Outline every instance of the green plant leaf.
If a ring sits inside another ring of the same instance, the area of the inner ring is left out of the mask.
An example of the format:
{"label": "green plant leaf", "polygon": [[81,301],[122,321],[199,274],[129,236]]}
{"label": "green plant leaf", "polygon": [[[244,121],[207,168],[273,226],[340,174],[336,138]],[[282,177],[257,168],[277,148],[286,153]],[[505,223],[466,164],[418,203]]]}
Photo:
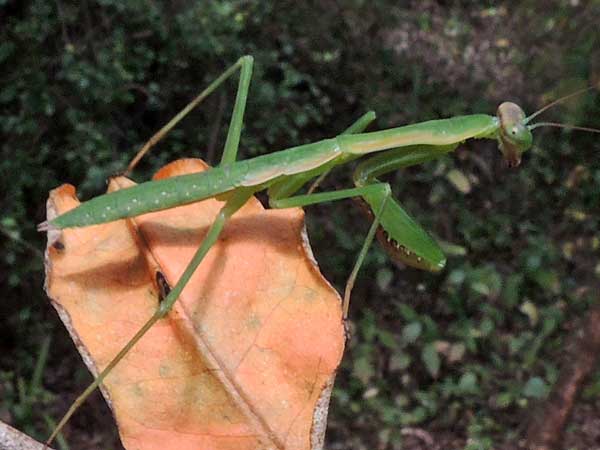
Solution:
{"label": "green plant leaf", "polygon": [[422,360],[425,365],[427,370],[432,377],[436,378],[439,373],[441,362],[439,355],[436,348],[435,343],[430,343],[425,346],[422,351],[421,356]]}
{"label": "green plant leaf", "polygon": [[405,326],[402,331],[402,340],[407,344],[412,344],[418,339],[422,332],[422,327],[421,323],[417,322],[413,322]]}
{"label": "green plant leaf", "polygon": [[528,380],[523,389],[522,394],[527,397],[541,399],[546,397],[550,389],[548,385],[542,378],[538,377],[533,377]]}

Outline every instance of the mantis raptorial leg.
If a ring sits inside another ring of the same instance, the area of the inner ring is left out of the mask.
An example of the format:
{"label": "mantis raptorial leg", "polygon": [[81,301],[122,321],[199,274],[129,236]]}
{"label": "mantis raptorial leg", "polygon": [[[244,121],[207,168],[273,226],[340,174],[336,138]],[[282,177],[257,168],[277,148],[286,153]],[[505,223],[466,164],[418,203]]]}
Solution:
{"label": "mantis raptorial leg", "polygon": [[[506,102],[500,105],[496,116],[481,114],[429,121],[375,132],[363,133],[364,128],[374,119],[374,113],[367,113],[345,132],[338,136],[241,161],[236,161],[252,69],[252,58],[246,55],[224,72],[143,146],[129,166],[128,172],[133,169],[146,152],[171,130],[182,118],[228,78],[239,69],[241,73],[235,104],[220,165],[204,172],[144,183],[95,198],[66,213],[40,225],[39,230],[59,229],[87,226],[135,216],[153,211],[162,210],[226,194],[228,199],[184,273],[148,322],[144,325],[75,402],[47,441],[51,442],[77,408],[149,329],[169,312],[191,276],[215,242],[228,219],[257,191],[268,189],[271,206],[277,208],[297,207],[354,197],[362,199],[373,214],[374,220],[347,283],[343,307],[345,319],[347,315],[350,293],[359,269],[376,232],[380,231],[385,235],[386,248],[391,256],[411,266],[435,272],[445,267],[445,257],[437,244],[404,210],[392,195],[389,184],[380,182],[376,177],[391,171],[437,158],[452,151],[463,141],[473,138],[496,140],[508,165],[514,167],[520,164],[522,154],[532,146],[533,137],[531,131],[539,126],[561,126],[576,129],[583,128],[551,123],[528,124],[542,110],[528,117],[517,104]],[[360,164],[354,174],[355,187],[338,191],[314,193],[314,188],[334,168],[375,152],[380,153]],[[305,195],[293,195],[314,178],[318,179]]]}

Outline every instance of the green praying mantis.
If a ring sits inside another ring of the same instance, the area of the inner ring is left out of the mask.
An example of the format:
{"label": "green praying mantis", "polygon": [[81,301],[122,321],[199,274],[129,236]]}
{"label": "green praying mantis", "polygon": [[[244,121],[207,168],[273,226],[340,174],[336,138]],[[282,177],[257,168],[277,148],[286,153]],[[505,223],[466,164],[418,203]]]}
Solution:
{"label": "green praying mantis", "polygon": [[[463,142],[470,138],[495,140],[508,166],[515,167],[520,164],[522,154],[533,145],[532,129],[542,126],[556,126],[595,132],[600,130],[546,122],[530,124],[531,120],[551,106],[586,90],[576,92],[553,102],[528,117],[518,105],[506,101],[498,107],[497,116],[478,114],[430,121],[374,132],[363,132],[375,118],[375,112],[367,112],[339,136],[240,161],[236,161],[253,64],[252,56],[243,56],[216,79],[145,144],[131,162],[125,173],[129,173],[144,155],[186,115],[228,78],[240,71],[238,89],[222,157],[219,165],[204,172],[144,183],[94,198],[67,212],[39,225],[37,230],[44,231],[88,226],[140,215],[218,196],[225,202],[184,273],[162,301],[154,314],[70,407],[45,444],[51,442],[77,409],[151,327],[168,314],[194,272],[216,241],[228,220],[258,191],[267,190],[270,208],[298,207],[350,198],[360,198],[369,210],[373,220],[345,287],[342,307],[343,319],[347,318],[351,291],[367,252],[376,235],[392,258],[414,267],[435,272],[444,269],[446,259],[438,244],[408,215],[394,197],[389,184],[379,181],[378,177],[392,171],[433,160],[453,151]],[[335,191],[314,193],[315,188],[332,169],[372,153],[379,153],[357,164],[353,174],[354,187]],[[295,194],[314,179],[306,194]]]}

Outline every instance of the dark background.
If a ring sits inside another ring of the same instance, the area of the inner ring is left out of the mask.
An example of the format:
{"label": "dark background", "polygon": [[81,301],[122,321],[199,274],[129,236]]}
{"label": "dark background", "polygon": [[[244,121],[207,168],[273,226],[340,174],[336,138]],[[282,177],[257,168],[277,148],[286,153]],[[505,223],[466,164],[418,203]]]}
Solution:
{"label": "dark background", "polygon": [[[104,191],[106,177],[123,169],[138,147],[224,69],[245,53],[256,58],[241,147],[243,158],[336,135],[369,108],[378,111],[377,128],[469,113],[493,113],[500,102],[511,99],[530,113],[558,97],[600,81],[600,2],[579,0],[502,2],[460,1],[223,1],[217,2],[84,0],[80,2],[0,0],[1,249],[0,256],[0,419],[40,439],[90,379],[43,291],[42,253],[46,236],[35,232],[35,224],[44,220],[47,191],[66,181],[77,186],[83,200]],[[534,407],[556,382],[567,335],[597,300],[600,275],[599,248],[600,161],[598,135],[546,128],[535,131],[535,143],[518,170],[506,168],[493,141],[470,141],[448,157],[388,177],[402,203],[433,235],[452,245],[447,270],[435,275],[394,265],[379,248],[372,251],[358,281],[350,311],[354,332],[338,377],[330,411],[328,449],[431,449],[410,433],[421,428],[444,449],[516,448]],[[135,175],[138,182],[166,162],[181,156],[200,156],[214,163],[221,152],[235,90],[235,81],[211,97],[149,155]],[[369,224],[358,211],[342,203],[308,208],[309,234],[324,275],[342,288]],[[108,410],[97,394],[64,430],[72,449],[120,448]],[[599,445],[600,377],[598,373],[587,383],[566,439],[571,448],[584,449]],[[600,96],[593,90],[546,113],[544,119],[600,127]],[[326,189],[350,186],[350,168],[326,179]]]}

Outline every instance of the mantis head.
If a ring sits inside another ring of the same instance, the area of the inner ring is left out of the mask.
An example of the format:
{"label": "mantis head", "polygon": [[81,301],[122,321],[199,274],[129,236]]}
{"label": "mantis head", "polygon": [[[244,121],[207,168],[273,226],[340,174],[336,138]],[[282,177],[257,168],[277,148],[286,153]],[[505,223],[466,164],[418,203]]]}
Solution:
{"label": "mantis head", "polygon": [[499,141],[499,147],[509,167],[516,167],[520,164],[522,153],[530,148],[533,142],[533,137],[529,127],[526,125],[527,119],[523,110],[517,104],[510,102],[504,102],[498,107],[497,114],[500,124],[498,139]]}
{"label": "mantis head", "polygon": [[532,130],[538,127],[546,126],[600,133],[600,130],[591,128],[574,126],[566,124],[550,122],[540,122],[530,125],[527,124],[534,118],[551,107],[568,99],[581,94],[597,87],[598,86],[591,86],[560,98],[548,104],[529,116],[527,118],[521,107],[511,102],[504,102],[498,107],[497,114],[499,122],[499,132],[498,134],[499,146],[509,167],[517,167],[520,163],[522,153],[532,147],[533,140]]}

